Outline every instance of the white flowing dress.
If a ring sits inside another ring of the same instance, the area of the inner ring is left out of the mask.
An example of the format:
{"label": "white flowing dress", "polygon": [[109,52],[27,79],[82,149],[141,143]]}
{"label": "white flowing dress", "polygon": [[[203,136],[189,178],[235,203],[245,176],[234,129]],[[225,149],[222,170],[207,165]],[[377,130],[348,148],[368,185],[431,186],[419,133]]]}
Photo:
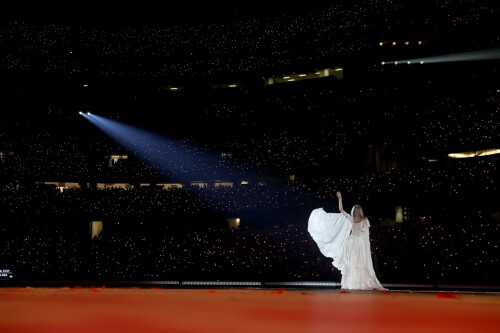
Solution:
{"label": "white flowing dress", "polygon": [[366,218],[362,221],[358,223],[354,223],[352,216],[347,213],[326,213],[323,208],[318,208],[313,210],[309,218],[308,225],[308,231],[323,255],[333,259],[332,265],[341,271],[341,288],[351,290],[387,290],[380,283],[377,278],[373,267],[369,235],[370,222]]}

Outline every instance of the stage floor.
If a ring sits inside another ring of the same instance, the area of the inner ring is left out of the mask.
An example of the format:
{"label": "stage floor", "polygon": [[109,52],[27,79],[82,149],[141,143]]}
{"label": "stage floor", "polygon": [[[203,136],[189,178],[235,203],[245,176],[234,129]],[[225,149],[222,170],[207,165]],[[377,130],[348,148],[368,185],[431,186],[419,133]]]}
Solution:
{"label": "stage floor", "polygon": [[14,288],[0,288],[0,332],[75,333],[118,332],[122,333],[193,332],[215,333],[230,332],[246,333],[275,332],[297,333],[314,332],[423,332],[428,333],[459,332],[500,332],[500,293],[415,292],[411,291],[360,291],[344,292],[340,290],[240,289],[225,288],[213,289],[115,288],[34,288],[30,287]]}

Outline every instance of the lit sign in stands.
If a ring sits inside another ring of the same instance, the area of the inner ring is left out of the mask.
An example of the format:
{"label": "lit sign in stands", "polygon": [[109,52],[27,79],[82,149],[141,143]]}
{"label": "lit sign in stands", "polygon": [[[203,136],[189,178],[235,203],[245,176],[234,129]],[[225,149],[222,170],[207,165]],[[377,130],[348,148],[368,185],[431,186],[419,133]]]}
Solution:
{"label": "lit sign in stands", "polygon": [[12,279],[14,275],[10,269],[0,269],[0,280]]}

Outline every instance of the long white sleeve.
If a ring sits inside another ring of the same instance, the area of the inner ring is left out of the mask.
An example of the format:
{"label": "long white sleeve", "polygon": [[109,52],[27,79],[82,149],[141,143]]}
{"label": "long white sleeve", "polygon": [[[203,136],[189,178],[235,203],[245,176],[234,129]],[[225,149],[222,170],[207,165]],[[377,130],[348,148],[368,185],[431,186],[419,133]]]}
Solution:
{"label": "long white sleeve", "polygon": [[333,265],[340,270],[343,268],[342,253],[345,242],[351,231],[352,225],[348,218],[343,213],[326,213],[323,208],[318,208],[313,210],[309,218],[308,225],[308,231],[313,239],[316,243],[321,253],[325,256],[333,259]]}

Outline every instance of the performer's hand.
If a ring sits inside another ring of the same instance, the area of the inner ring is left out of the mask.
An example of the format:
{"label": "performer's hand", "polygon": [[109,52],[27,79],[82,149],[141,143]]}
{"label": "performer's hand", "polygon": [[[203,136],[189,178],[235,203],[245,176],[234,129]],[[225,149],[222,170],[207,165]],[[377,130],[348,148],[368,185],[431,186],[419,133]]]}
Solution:
{"label": "performer's hand", "polygon": [[342,201],[342,196],[340,191],[336,191],[338,192],[336,193],[338,198],[339,210],[341,213],[345,213],[344,212]]}

